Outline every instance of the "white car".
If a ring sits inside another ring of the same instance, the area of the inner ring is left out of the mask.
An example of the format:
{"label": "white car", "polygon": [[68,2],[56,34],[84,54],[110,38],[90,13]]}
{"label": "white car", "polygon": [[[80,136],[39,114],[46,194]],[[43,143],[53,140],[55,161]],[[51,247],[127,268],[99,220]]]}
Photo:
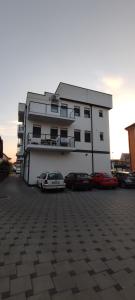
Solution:
{"label": "white car", "polygon": [[42,181],[46,178],[46,173],[41,173],[40,176],[37,177],[37,186],[41,188],[41,185]]}
{"label": "white car", "polygon": [[57,172],[50,172],[42,173],[37,179],[37,183],[39,187],[40,187],[42,191],[56,189],[60,190],[64,190],[65,189],[65,185],[63,176],[60,172],[56,171]]}

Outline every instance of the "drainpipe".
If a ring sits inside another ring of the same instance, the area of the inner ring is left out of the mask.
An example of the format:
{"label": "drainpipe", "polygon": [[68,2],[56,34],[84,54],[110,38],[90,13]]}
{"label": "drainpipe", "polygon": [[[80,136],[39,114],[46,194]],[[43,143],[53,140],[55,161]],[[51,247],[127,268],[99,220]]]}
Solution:
{"label": "drainpipe", "polygon": [[92,162],[91,160],[92,166],[92,173],[94,173],[94,159],[93,146],[93,114],[92,105],[90,106],[91,110],[91,139],[92,153]]}

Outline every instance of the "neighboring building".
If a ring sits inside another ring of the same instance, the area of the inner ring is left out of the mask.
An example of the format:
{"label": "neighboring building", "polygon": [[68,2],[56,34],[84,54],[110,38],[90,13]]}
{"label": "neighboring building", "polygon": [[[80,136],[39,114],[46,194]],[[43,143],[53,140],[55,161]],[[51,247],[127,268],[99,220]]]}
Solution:
{"label": "neighboring building", "polygon": [[125,128],[128,132],[129,150],[130,154],[130,160],[131,170],[134,171],[135,171],[135,123],[134,123],[129,126]]}
{"label": "neighboring building", "polygon": [[110,172],[110,154],[109,131],[109,115],[108,111],[112,108],[112,96],[108,94],[103,93],[71,85],[64,83],[60,83],[54,94],[45,92],[44,95],[28,92],[27,95],[26,103],[19,103],[18,120],[23,123],[18,126],[19,150],[17,156],[21,162],[24,180],[29,184],[36,184],[36,178],[41,172],[59,170],[65,175],[69,172],[76,171],[88,172],[89,173],[97,171]]}
{"label": "neighboring building", "polygon": [[0,159],[4,158],[3,157],[3,141],[1,137],[0,138]]}
{"label": "neighboring building", "polygon": [[114,170],[114,169],[119,170],[126,170],[124,171],[130,170],[130,157],[129,153],[122,153],[120,159],[111,159],[111,169]]}

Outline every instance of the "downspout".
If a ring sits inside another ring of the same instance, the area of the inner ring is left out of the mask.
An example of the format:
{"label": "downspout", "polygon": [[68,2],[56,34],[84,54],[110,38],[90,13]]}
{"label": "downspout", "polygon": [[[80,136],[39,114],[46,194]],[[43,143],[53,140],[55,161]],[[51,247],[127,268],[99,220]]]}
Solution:
{"label": "downspout", "polygon": [[91,160],[92,168],[92,173],[94,173],[94,159],[93,146],[93,114],[92,105],[90,106],[91,110],[91,141],[92,155],[92,162]]}

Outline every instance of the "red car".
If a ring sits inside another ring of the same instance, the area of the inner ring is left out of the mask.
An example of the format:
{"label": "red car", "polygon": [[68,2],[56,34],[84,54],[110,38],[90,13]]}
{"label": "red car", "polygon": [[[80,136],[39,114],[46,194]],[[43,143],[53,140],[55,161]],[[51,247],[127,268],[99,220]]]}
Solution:
{"label": "red car", "polygon": [[90,175],[91,177],[92,182],[93,186],[100,188],[102,187],[105,188],[116,188],[118,186],[118,182],[117,178],[109,174],[105,173],[100,173],[96,172],[98,173],[93,173]]}

